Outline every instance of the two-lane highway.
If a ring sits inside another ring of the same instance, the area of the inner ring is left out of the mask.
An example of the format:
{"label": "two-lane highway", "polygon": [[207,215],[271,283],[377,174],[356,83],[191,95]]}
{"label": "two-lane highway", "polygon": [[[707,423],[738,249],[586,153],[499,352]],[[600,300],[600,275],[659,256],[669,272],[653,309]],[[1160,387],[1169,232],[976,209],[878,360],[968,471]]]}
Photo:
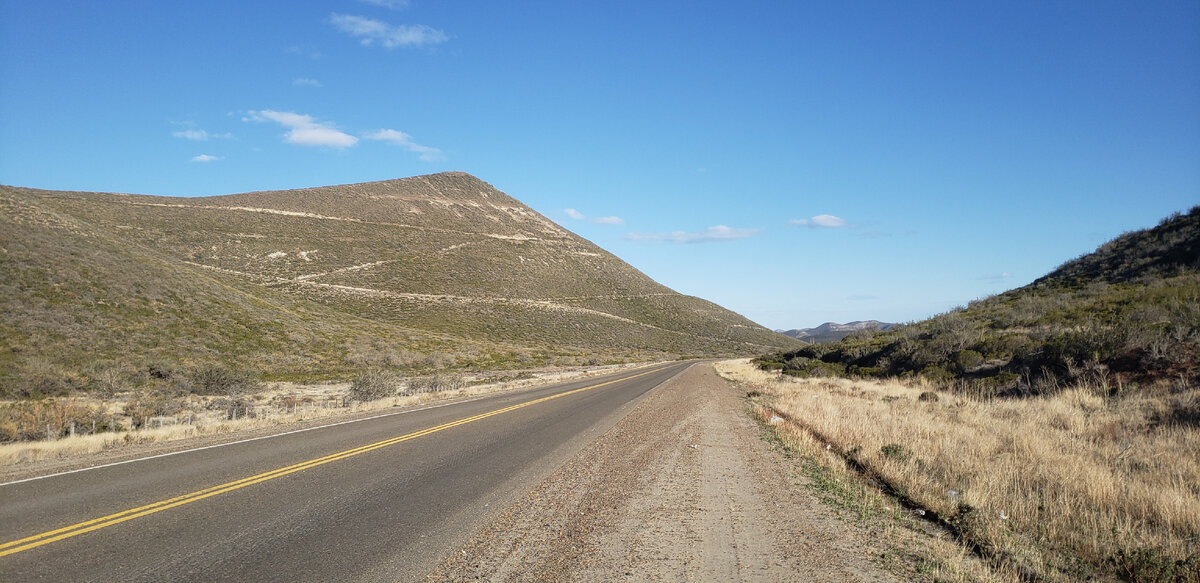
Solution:
{"label": "two-lane highway", "polygon": [[49,477],[0,485],[0,580],[253,581],[418,580],[443,557],[568,458],[630,411],[647,392],[686,368],[689,363],[674,363],[597,378],[391,415],[334,426]]}

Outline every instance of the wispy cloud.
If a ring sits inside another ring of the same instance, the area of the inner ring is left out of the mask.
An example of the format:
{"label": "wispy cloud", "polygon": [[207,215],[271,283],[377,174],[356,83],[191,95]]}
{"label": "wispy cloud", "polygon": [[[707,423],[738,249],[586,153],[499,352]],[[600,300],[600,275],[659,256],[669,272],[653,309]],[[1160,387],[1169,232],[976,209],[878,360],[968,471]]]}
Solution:
{"label": "wispy cloud", "polygon": [[318,80],[309,78],[296,78],[293,82],[293,86],[302,86],[313,87],[318,88],[322,86]]}
{"label": "wispy cloud", "polygon": [[992,282],[1002,282],[1007,280],[1011,277],[1009,272],[1003,272],[998,274],[992,274],[983,276],[976,278],[978,280]]}
{"label": "wispy cloud", "polygon": [[202,129],[189,128],[181,131],[172,132],[172,136],[179,138],[197,141],[206,141],[210,139],[228,139],[233,137],[231,133],[226,133],[212,134]]}
{"label": "wispy cloud", "polygon": [[434,161],[443,160],[444,156],[440,149],[419,144],[413,141],[410,135],[403,132],[391,129],[380,129],[364,135],[365,139],[388,142],[403,147],[409,151],[418,153],[421,160],[426,161]]}
{"label": "wispy cloud", "polygon": [[363,3],[396,10],[407,8],[410,4],[410,0],[359,0]]}
{"label": "wispy cloud", "polygon": [[194,157],[190,159],[191,162],[202,163],[217,161],[223,159],[223,157],[209,155],[207,154],[202,154]]}
{"label": "wispy cloud", "polygon": [[839,217],[826,214],[820,214],[807,219],[793,219],[787,222],[789,225],[813,228],[839,228],[847,226],[847,221]]}
{"label": "wispy cloud", "polygon": [[389,49],[400,47],[418,47],[443,43],[449,40],[449,36],[443,31],[424,25],[392,25],[382,21],[359,16],[333,13],[330,17],[330,22],[339,30],[359,39],[362,44],[368,46],[378,44]]}
{"label": "wispy cloud", "polygon": [[292,112],[281,112],[269,110],[251,111],[242,120],[260,122],[269,121],[277,123],[289,129],[285,136],[285,141],[293,144],[307,146],[323,146],[341,149],[350,147],[358,143],[358,138],[337,130],[331,123],[317,121],[309,115],[299,114]]}
{"label": "wispy cloud", "polygon": [[625,238],[637,242],[654,243],[658,242],[675,243],[695,243],[715,241],[729,241],[747,238],[763,233],[762,229],[733,228],[723,225],[717,225],[698,232],[692,232],[676,231],[668,233],[628,233]]}
{"label": "wispy cloud", "polygon": [[286,47],[285,50],[288,53],[307,57],[314,60],[319,59],[323,56],[321,52],[311,45],[297,45]]}
{"label": "wispy cloud", "polygon": [[[623,225],[625,221],[617,216],[606,216],[593,219],[589,221],[594,224],[611,225]],[[589,220],[586,215],[573,208],[568,208],[563,211],[570,218],[576,220]]]}

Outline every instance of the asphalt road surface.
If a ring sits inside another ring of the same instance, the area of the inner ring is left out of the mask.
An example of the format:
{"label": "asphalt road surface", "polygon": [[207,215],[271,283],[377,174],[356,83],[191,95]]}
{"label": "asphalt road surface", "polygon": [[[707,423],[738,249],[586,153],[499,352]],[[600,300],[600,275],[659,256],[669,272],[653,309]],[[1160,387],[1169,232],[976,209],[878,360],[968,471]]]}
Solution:
{"label": "asphalt road surface", "polygon": [[33,480],[0,485],[0,581],[416,581],[551,472],[631,411],[647,392],[688,367],[690,363],[673,363],[619,374],[407,412],[330,427]]}

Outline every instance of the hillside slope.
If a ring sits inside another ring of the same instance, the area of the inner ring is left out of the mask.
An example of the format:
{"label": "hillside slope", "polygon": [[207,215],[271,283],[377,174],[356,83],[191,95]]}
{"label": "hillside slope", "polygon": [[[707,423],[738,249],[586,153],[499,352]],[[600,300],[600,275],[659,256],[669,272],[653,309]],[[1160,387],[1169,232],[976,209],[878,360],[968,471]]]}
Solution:
{"label": "hillside slope", "polygon": [[448,173],[381,182],[198,198],[177,198],[0,187],[0,380],[8,385],[47,382],[87,385],[97,366],[189,366],[222,361],[275,377],[335,377],[357,366],[501,366],[575,359],[608,360],[686,355],[746,354],[789,345],[790,341],[710,302],[676,293],[482,181],[464,173]]}
{"label": "hillside slope", "polygon": [[1185,387],[1200,382],[1200,206],[1165,219],[1155,228],[1123,234],[1095,252],[1073,260],[1027,286],[971,303],[968,307],[882,333],[858,332],[842,341],[773,354],[760,359],[761,364],[801,376],[818,375],[896,376],[918,374],[983,394],[1037,394],[1054,392],[1067,385],[1084,383],[1116,393],[1140,387]]}

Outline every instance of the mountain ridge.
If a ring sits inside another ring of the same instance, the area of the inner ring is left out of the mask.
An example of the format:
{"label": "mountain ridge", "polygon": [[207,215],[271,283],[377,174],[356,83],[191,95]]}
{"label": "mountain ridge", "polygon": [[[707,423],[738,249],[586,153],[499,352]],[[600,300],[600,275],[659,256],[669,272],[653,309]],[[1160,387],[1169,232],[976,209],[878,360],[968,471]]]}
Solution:
{"label": "mountain ridge", "polygon": [[866,321],[854,321],[843,324],[832,322],[826,322],[816,327],[790,330],[774,330],[777,332],[793,338],[807,342],[827,342],[839,340],[855,332],[862,330],[875,330],[886,331],[898,325],[894,323],[887,323],[876,320],[868,320]]}

